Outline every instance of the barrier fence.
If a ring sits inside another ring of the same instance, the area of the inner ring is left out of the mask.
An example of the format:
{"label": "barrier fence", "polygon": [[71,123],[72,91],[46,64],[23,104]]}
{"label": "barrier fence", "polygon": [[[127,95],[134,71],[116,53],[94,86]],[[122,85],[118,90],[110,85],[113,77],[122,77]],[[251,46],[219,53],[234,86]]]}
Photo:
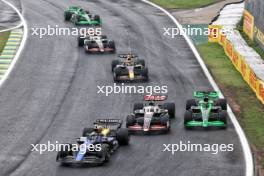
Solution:
{"label": "barrier fence", "polygon": [[[251,54],[247,56],[247,52],[248,48],[244,48],[245,50],[246,51],[241,50],[238,46],[240,45],[236,46],[236,42],[232,42],[231,39],[228,39],[227,35],[221,32],[221,30],[222,26],[218,25],[210,25],[209,28],[210,29],[209,42],[217,42],[223,47],[226,54],[232,62],[234,66],[241,74],[243,78],[248,84],[256,94],[257,98],[264,104],[264,80],[258,76],[256,75],[260,75],[263,73],[264,69],[264,60],[263,62],[258,59],[257,59],[253,57],[258,57],[253,54]],[[247,29],[251,30],[252,29],[248,26],[247,25]],[[247,15],[247,11],[245,14]],[[237,49],[239,48],[240,50]]]}

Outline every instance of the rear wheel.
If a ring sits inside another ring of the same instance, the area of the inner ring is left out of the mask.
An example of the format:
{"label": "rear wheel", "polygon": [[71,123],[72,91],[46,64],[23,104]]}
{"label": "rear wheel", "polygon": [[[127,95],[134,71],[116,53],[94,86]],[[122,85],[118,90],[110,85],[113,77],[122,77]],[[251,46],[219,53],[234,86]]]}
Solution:
{"label": "rear wheel", "polygon": [[175,103],[164,103],[163,106],[163,108],[168,110],[169,117],[171,118],[175,118]]}
{"label": "rear wheel", "polygon": [[215,103],[219,106],[221,106],[222,110],[227,110],[227,103],[226,99],[221,99],[217,100],[217,103]]}
{"label": "rear wheel", "polygon": [[186,110],[190,110],[192,106],[197,106],[197,104],[195,99],[189,99],[191,100],[187,100],[186,105]]}
{"label": "rear wheel", "polygon": [[96,25],[100,25],[101,24],[101,20],[99,15],[95,15],[94,18],[94,22],[95,20],[98,24]]}
{"label": "rear wheel", "polygon": [[144,109],[143,108],[143,103],[135,103],[133,109],[133,111],[138,110]]}
{"label": "rear wheel", "polygon": [[145,81],[148,81],[149,77],[148,76],[148,68],[144,68],[142,71],[142,75],[145,79]]}
{"label": "rear wheel", "polygon": [[128,130],[123,128],[121,128],[117,130],[117,139],[120,145],[127,145],[129,144],[130,136]]}
{"label": "rear wheel", "polygon": [[126,127],[131,126],[133,126],[134,125],[136,121],[135,116],[131,115],[128,115],[126,119]]}

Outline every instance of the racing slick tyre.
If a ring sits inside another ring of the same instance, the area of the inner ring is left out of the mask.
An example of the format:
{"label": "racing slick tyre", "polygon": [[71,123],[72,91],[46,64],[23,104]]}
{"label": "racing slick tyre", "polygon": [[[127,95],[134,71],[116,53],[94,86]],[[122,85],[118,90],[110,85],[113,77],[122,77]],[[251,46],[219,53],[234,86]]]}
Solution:
{"label": "racing slick tyre", "polygon": [[193,115],[191,111],[186,111],[184,115],[184,124],[186,128],[186,124],[191,121],[193,120],[192,114]]}
{"label": "racing slick tyre", "polygon": [[69,21],[71,19],[72,15],[73,14],[69,12],[65,12],[64,15],[64,17],[65,21]]}
{"label": "racing slick tyre", "polygon": [[145,60],[141,59],[138,59],[136,62],[136,63],[141,65],[145,67]]}
{"label": "racing slick tyre", "polygon": [[117,141],[118,141],[120,145],[128,145],[129,143],[130,138],[129,131],[127,129],[121,128],[119,129],[118,129],[116,134],[117,136]]}
{"label": "racing slick tyre", "polygon": [[116,49],[114,41],[111,40],[110,42],[109,40],[108,47],[114,50],[111,51],[111,53],[115,53]]}
{"label": "racing slick tyre", "polygon": [[119,63],[119,60],[113,60],[111,63],[111,67],[112,73],[116,67]]}
{"label": "racing slick tyre", "polygon": [[197,106],[197,104],[195,99],[189,99],[191,100],[187,100],[186,105],[186,110],[190,110],[192,106]]}
{"label": "racing slick tyre", "polygon": [[133,109],[133,111],[143,109],[143,103],[135,103]]}
{"label": "racing slick tyre", "polygon": [[121,76],[128,75],[128,70],[120,67],[118,67],[114,68],[114,72],[113,70],[114,75],[113,73],[114,78],[114,82],[118,82],[121,80],[117,79]]}
{"label": "racing slick tyre", "polygon": [[222,123],[227,124],[227,111],[221,111],[219,114],[219,121],[224,122]]}
{"label": "racing slick tyre", "polygon": [[84,36],[79,36],[78,39],[78,45],[79,47],[83,47],[84,45]]}
{"label": "racing slick tyre", "polygon": [[126,119],[126,127],[132,126],[136,123],[136,119],[135,116],[131,115],[128,115]]}
{"label": "racing slick tyre", "polygon": [[93,132],[95,130],[92,128],[84,128],[82,134],[83,137],[87,136]]}
{"label": "racing slick tyre", "polygon": [[221,99],[217,100],[217,103],[215,103],[219,106],[221,106],[222,110],[227,110],[227,103],[226,99]]}
{"label": "racing slick tyre", "polygon": [[56,161],[60,160],[59,159],[67,157],[69,154],[70,156],[72,145],[73,144],[64,144],[66,145],[61,145],[56,158]]}
{"label": "racing slick tyre", "polygon": [[101,24],[101,20],[99,15],[95,15],[94,17],[94,21],[97,21],[99,26]]}
{"label": "racing slick tyre", "polygon": [[175,118],[175,103],[164,103],[163,108],[168,110],[169,117],[171,118]]}
{"label": "racing slick tyre", "polygon": [[144,81],[148,81],[149,77],[148,76],[148,68],[144,68],[142,71],[142,76],[145,78]]}

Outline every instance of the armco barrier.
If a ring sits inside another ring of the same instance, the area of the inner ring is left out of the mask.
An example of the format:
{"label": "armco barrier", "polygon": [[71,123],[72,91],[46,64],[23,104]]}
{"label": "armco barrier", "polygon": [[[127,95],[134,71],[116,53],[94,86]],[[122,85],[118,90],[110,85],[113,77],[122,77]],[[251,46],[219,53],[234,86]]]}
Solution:
{"label": "armco barrier", "polygon": [[[236,30],[234,30],[236,25],[241,19],[243,12],[244,18],[244,30],[248,35],[253,37],[254,31],[254,17],[246,10],[241,9],[241,5],[232,5],[232,8],[229,7],[223,8],[223,12],[220,12],[219,18],[209,26],[210,32],[209,38],[209,42],[218,42],[223,48],[226,54],[229,58],[233,64],[236,69],[240,72],[243,78],[248,84],[251,88],[256,94],[257,98],[264,104],[264,62],[261,58],[252,48],[248,47],[247,43],[243,39],[239,32]],[[229,21],[225,22],[223,19],[228,17],[230,15]],[[241,15],[238,14],[241,13]]]}

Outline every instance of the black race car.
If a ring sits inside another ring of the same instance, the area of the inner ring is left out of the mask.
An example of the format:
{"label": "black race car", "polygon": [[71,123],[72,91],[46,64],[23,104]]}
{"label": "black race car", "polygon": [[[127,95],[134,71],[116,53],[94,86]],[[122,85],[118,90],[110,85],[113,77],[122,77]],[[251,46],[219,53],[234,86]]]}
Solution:
{"label": "black race car", "polygon": [[116,119],[99,119],[94,122],[94,128],[84,128],[81,138],[77,138],[77,144],[65,144],[61,146],[60,150],[57,155],[57,161],[64,165],[77,164],[90,164],[101,165],[109,161],[112,153],[121,145],[128,145],[130,137],[127,129],[121,128],[122,120]]}
{"label": "black race car", "polygon": [[149,68],[145,67],[145,61],[141,59],[140,59],[135,55],[130,53],[128,54],[120,54],[119,56],[119,60],[113,60],[112,63],[111,68],[112,66],[113,77],[115,82],[124,81],[134,81],[138,80],[143,81],[148,81],[148,69]]}

